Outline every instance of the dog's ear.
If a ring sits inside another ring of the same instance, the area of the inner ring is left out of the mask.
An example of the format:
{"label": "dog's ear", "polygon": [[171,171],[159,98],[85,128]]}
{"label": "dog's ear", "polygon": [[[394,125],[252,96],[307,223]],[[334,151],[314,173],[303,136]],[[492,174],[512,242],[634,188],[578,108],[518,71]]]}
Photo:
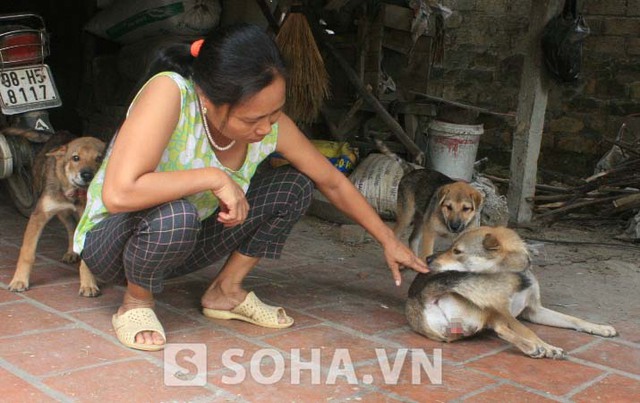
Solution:
{"label": "dog's ear", "polygon": [[66,144],[55,148],[50,151],[46,153],[46,156],[52,156],[57,158],[65,156],[65,155],[67,151],[67,146]]}
{"label": "dog's ear", "polygon": [[449,194],[450,190],[448,186],[442,186],[437,190],[438,205],[442,205],[447,195]]}
{"label": "dog's ear", "polygon": [[474,210],[475,210],[479,209],[482,205],[484,201],[484,196],[480,191],[476,190],[475,191],[471,193],[470,197],[473,202]]}
{"label": "dog's ear", "polygon": [[498,238],[494,235],[490,233],[487,233],[484,238],[483,241],[483,247],[487,250],[494,251],[500,249],[500,244]]}

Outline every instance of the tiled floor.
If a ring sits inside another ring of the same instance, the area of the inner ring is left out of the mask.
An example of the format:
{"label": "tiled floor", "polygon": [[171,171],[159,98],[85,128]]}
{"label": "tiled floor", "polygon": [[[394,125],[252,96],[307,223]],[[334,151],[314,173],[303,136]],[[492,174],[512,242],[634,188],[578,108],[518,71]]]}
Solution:
{"label": "tiled floor", "polygon": [[[158,298],[157,311],[173,347],[183,349],[176,355],[140,352],[120,346],[109,323],[123,293],[122,287],[105,285],[101,297],[90,299],[77,296],[78,280],[74,268],[58,261],[66,247],[62,226],[52,222],[43,234],[29,291],[17,295],[6,290],[14,269],[26,220],[18,216],[2,194],[0,206],[0,401],[103,401],[108,402],[193,401],[197,402],[220,401],[371,401],[429,401],[512,402],[573,401],[640,402],[640,325],[635,321],[618,324],[622,336],[609,340],[566,330],[530,325],[542,338],[569,351],[568,361],[532,360],[490,334],[448,345],[427,340],[408,329],[402,312],[404,298],[413,273],[405,272],[403,286],[396,288],[382,262],[381,252],[374,243],[349,246],[338,241],[338,228],[308,216],[295,229],[281,261],[264,261],[251,275],[246,285],[267,302],[284,305],[297,324],[287,330],[271,330],[242,323],[206,320],[199,312],[199,296],[215,272],[214,268],[171,282]],[[165,362],[173,358],[178,366],[170,367],[165,380]],[[629,299],[638,311],[638,296]],[[178,369],[188,376],[172,377]]]}

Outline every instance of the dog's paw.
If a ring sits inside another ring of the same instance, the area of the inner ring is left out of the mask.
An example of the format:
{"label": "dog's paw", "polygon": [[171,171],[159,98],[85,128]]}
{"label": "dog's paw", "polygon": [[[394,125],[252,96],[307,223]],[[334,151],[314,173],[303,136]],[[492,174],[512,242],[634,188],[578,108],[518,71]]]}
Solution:
{"label": "dog's paw", "polygon": [[607,325],[597,325],[595,326],[584,330],[588,333],[604,337],[614,337],[618,335],[618,334],[614,327]]}
{"label": "dog's paw", "polygon": [[62,262],[67,263],[75,263],[79,261],[80,260],[80,256],[76,253],[72,252],[68,252],[64,254],[62,258]]}
{"label": "dog's paw", "polygon": [[28,290],[29,289],[29,285],[28,281],[13,280],[9,285],[8,287],[9,291],[16,292],[23,292]]}
{"label": "dog's paw", "polygon": [[566,354],[563,349],[547,344],[536,346],[535,350],[529,354],[530,357],[535,358],[543,358],[562,359],[566,359]]}
{"label": "dog's paw", "polygon": [[101,293],[99,288],[96,284],[92,286],[81,286],[79,290],[79,295],[85,297],[96,297],[100,295]]}

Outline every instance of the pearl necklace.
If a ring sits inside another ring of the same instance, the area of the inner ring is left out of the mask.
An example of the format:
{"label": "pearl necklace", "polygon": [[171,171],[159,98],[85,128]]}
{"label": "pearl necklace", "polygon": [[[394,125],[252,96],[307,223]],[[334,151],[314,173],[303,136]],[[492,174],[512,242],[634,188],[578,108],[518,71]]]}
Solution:
{"label": "pearl necklace", "polygon": [[203,123],[204,130],[206,134],[208,139],[213,148],[219,151],[224,151],[228,150],[236,144],[236,140],[232,140],[228,145],[224,146],[220,146],[214,141],[213,137],[210,132],[210,131],[206,117],[207,109],[198,97],[198,103],[200,107]]}

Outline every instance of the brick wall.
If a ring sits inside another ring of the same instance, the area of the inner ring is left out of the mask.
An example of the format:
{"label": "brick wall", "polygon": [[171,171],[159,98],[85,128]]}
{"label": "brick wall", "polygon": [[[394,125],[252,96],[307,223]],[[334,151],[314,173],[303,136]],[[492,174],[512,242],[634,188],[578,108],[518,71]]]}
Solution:
{"label": "brick wall", "polygon": [[[551,84],[544,132],[542,157],[557,156],[558,152],[573,156],[588,165],[611,146],[601,141],[603,137],[614,138],[625,115],[640,112],[640,0],[584,0],[579,3],[592,32],[585,41],[582,80],[575,86]],[[531,0],[451,0],[443,2],[454,10],[454,15],[447,20],[445,62],[433,69],[429,84],[429,93],[449,99],[470,103],[503,112],[516,110],[524,48]],[[480,145],[508,152],[513,128],[499,120],[486,121],[487,130]]]}

